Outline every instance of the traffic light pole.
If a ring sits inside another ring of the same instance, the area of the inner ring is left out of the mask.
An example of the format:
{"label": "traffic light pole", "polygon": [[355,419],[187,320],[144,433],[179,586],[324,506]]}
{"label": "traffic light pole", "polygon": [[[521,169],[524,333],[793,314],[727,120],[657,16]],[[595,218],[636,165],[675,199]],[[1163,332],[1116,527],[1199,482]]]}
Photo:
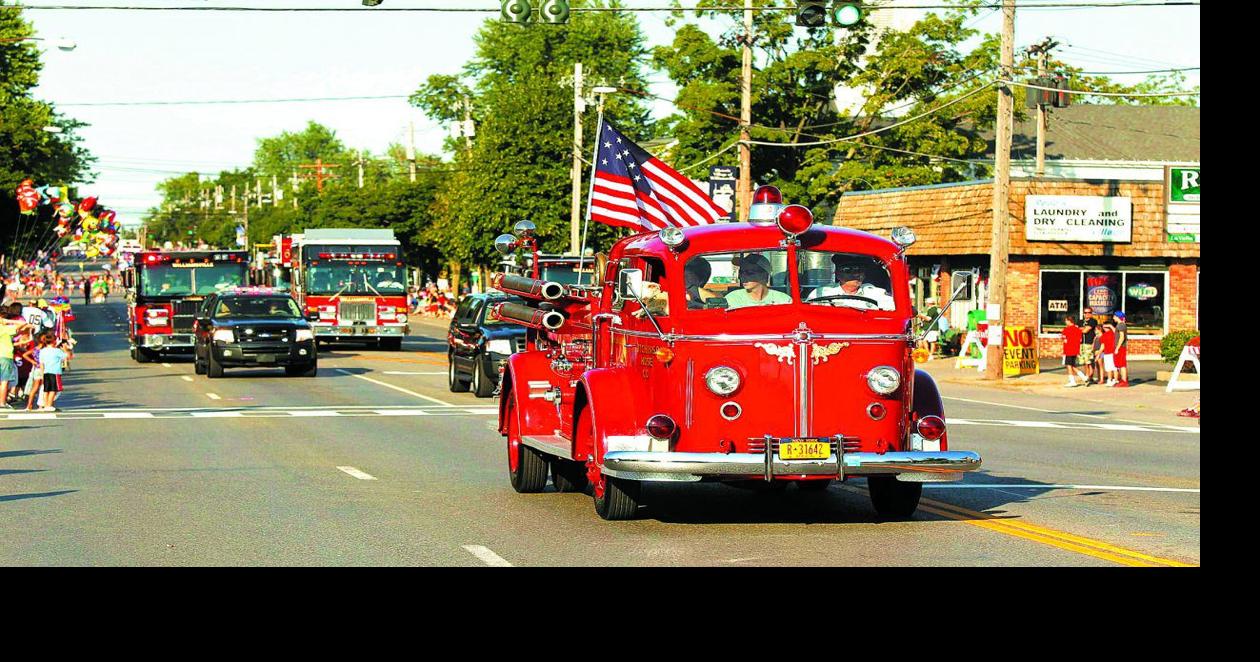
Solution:
{"label": "traffic light pole", "polygon": [[571,207],[570,252],[574,255],[579,255],[579,228],[581,220],[581,190],[582,168],[581,154],[583,138],[582,131],[582,117],[585,103],[582,96],[583,82],[582,63],[577,61],[574,65],[574,128],[572,152],[571,181]]}
{"label": "traffic light pole", "polygon": [[[999,83],[995,144],[995,166],[992,205],[991,251],[987,322],[989,330],[986,355],[985,379],[999,380],[1003,378],[1003,353],[1004,323],[1006,312],[1006,278],[1009,260],[1010,194],[1010,156],[1013,127],[1013,99],[1011,85]],[[1000,75],[1003,80],[1013,80],[1015,0],[1002,0],[1003,26],[1001,37]]]}
{"label": "traffic light pole", "polygon": [[751,122],[751,88],[752,66],[753,14],[752,0],[745,0],[744,9],[744,28],[741,77],[740,151],[740,169],[738,183],[738,203],[737,218],[741,221],[747,221],[752,196],[751,173],[751,150],[749,129]]}

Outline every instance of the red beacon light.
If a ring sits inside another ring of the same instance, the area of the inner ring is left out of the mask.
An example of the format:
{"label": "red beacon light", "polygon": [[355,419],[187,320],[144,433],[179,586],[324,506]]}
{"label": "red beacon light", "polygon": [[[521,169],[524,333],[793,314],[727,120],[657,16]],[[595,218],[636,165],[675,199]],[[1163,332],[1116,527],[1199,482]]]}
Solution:
{"label": "red beacon light", "polygon": [[763,223],[767,224],[775,222],[779,213],[783,208],[783,197],[781,192],[777,187],[769,185],[762,185],[755,190],[749,212],[749,223]]}
{"label": "red beacon light", "polygon": [[808,230],[814,223],[813,213],[807,208],[800,205],[788,205],[781,210],[777,217],[777,224],[784,233],[790,236],[800,235]]}

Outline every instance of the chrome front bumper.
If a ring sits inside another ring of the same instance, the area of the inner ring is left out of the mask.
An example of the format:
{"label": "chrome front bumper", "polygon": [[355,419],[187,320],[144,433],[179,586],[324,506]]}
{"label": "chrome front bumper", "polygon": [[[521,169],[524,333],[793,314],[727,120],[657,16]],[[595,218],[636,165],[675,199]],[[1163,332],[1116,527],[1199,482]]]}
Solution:
{"label": "chrome front bumper", "polygon": [[703,453],[628,451],[609,451],[604,456],[603,473],[614,477],[645,481],[699,481],[707,477],[741,479],[760,477],[766,480],[811,476],[827,476],[841,479],[851,476],[896,475],[899,480],[910,482],[946,482],[960,480],[962,472],[977,470],[983,462],[978,454],[970,451],[920,451],[876,453],[860,452],[834,453],[825,460],[780,460],[775,453]]}
{"label": "chrome front bumper", "polygon": [[191,349],[194,345],[194,335],[187,333],[177,333],[175,334],[147,334],[140,337],[138,346],[150,349]]}

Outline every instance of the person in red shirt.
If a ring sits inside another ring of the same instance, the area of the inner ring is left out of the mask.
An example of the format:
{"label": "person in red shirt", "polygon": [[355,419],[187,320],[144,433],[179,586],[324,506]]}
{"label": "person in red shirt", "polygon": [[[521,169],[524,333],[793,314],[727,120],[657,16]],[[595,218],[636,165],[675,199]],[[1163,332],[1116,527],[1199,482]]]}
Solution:
{"label": "person in red shirt", "polygon": [[[1076,380],[1076,374],[1081,371],[1076,367],[1082,341],[1082,330],[1076,323],[1073,317],[1067,316],[1065,320],[1066,325],[1062,332],[1063,340],[1063,363],[1068,374],[1068,381],[1064,386],[1069,387],[1075,387],[1079,385]],[[1082,384],[1088,379],[1085,374],[1080,372]]]}
{"label": "person in red shirt", "polygon": [[1116,339],[1115,327],[1113,322],[1108,321],[1103,324],[1103,331],[1100,338],[1102,347],[1103,365],[1105,376],[1105,384],[1108,386],[1113,386],[1118,382],[1115,361]]}

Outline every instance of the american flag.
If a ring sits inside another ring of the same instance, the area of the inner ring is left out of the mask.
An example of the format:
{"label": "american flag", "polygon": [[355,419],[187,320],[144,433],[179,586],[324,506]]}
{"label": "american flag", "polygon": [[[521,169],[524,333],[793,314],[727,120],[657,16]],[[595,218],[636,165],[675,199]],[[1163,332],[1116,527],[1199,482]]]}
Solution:
{"label": "american flag", "polygon": [[655,231],[668,226],[687,227],[713,223],[727,213],[685,176],[669,167],[634,143],[605,121],[600,127],[593,180],[588,208],[590,219],[611,225],[627,227],[640,232]]}

